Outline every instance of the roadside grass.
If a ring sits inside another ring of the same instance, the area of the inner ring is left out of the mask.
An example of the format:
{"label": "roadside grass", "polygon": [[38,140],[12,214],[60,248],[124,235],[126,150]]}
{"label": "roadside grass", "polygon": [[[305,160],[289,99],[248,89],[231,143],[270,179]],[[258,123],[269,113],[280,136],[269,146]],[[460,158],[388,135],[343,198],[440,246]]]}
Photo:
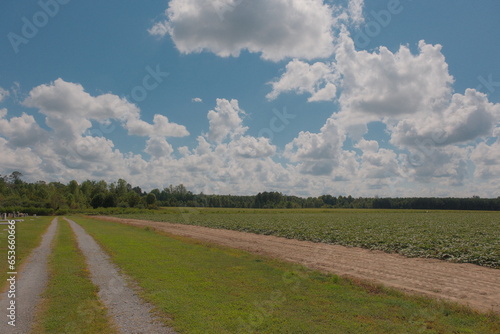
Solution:
{"label": "roadside grass", "polygon": [[[19,271],[22,265],[33,249],[37,247],[41,242],[42,236],[47,229],[54,217],[23,217],[25,218],[15,218],[24,220],[16,222],[16,271]],[[8,264],[7,260],[8,242],[8,229],[7,225],[0,225],[0,291],[4,291],[7,286],[7,280]]]}
{"label": "roadside grass", "polygon": [[34,333],[117,333],[107,315],[106,309],[97,297],[98,288],[91,283],[84,256],[78,248],[75,236],[69,225],[66,221],[59,219],[57,233],[54,239],[52,255],[51,253],[48,266],[49,274],[49,283],[42,296],[42,302],[38,309],[35,325]]}
{"label": "roadside grass", "polygon": [[291,264],[233,249],[200,242],[191,239],[159,233],[150,228],[141,228],[88,218],[74,217],[75,221],[82,225],[111,256],[112,260],[142,288],[142,297],[156,306],[156,310],[168,325],[182,333],[402,333],[500,333],[500,319],[494,314],[480,314],[463,307],[422,297],[408,296],[394,290],[324,274]]}

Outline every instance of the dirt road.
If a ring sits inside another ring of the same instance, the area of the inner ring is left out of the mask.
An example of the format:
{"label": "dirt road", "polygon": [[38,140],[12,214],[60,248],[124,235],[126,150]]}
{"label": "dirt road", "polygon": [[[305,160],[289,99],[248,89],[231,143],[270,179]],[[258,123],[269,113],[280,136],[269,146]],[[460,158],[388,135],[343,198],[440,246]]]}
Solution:
{"label": "dirt road", "polygon": [[469,264],[458,264],[432,259],[408,258],[395,254],[390,254],[358,248],[287,239],[278,237],[188,225],[138,220],[122,219],[113,217],[101,216],[99,219],[124,223],[136,226],[150,226],[160,231],[240,249],[304,265],[321,271],[370,281],[409,292],[449,300],[467,305],[481,311],[493,311],[500,314],[500,270]]}
{"label": "dirt road", "polygon": [[[45,289],[48,279],[47,264],[51,249],[51,244],[56,232],[58,219],[54,218],[42,238],[41,244],[36,248],[32,252],[16,276],[17,280],[15,287],[15,298],[8,298],[8,291],[1,295],[0,302],[1,317],[0,326],[0,333],[20,333],[22,334],[29,333],[34,320],[36,307],[40,300],[40,295]],[[7,311],[10,301],[15,301],[15,327],[8,324]]]}
{"label": "dirt road", "polygon": [[86,259],[93,283],[99,287],[99,297],[107,308],[109,313],[118,327],[121,333],[147,333],[170,334],[175,333],[172,329],[164,327],[160,322],[154,319],[151,313],[152,306],[144,303],[127,283],[129,280],[113,265],[106,254],[90,235],[85,232],[85,230],[73,221],[65,218],[69,223],[76,235],[78,244]]}

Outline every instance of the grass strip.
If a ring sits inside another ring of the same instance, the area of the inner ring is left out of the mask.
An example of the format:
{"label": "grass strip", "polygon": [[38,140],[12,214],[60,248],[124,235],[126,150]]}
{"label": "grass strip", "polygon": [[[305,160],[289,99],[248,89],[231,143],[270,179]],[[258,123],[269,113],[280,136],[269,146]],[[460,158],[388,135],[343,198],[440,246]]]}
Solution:
{"label": "grass strip", "polygon": [[134,214],[118,215],[122,217],[195,225],[283,237],[291,239],[304,240],[364,248],[400,254],[409,257],[435,258],[452,262],[470,263],[500,269],[500,212],[420,210],[331,209],[231,209],[209,208],[168,208],[152,211],[148,214]]}
{"label": "grass strip", "polygon": [[[42,236],[47,229],[54,217],[26,217],[17,219],[21,219],[24,221],[16,221],[16,242],[15,244],[16,248],[16,270],[18,271],[33,249],[37,247],[41,242]],[[7,225],[0,225],[0,291],[4,291],[7,285],[7,280],[8,264],[7,260],[8,242],[8,229]]]}
{"label": "grass strip", "polygon": [[470,263],[500,269],[500,212],[482,211],[453,211],[346,209],[230,209],[208,208],[167,208],[153,211],[148,214],[126,214],[119,217],[151,220],[193,225],[270,235],[292,239],[304,240],[379,250],[390,253],[397,253],[409,257],[435,258],[452,262]]}
{"label": "grass strip", "polygon": [[157,311],[165,316],[166,322],[181,333],[403,333],[499,333],[500,323],[498,316],[479,314],[462,307],[426,298],[407,296],[393,290],[364,284],[357,284],[334,275],[326,275],[298,266],[262,257],[242,251],[198,242],[191,239],[161,234],[149,228],[140,228],[88,218],[72,218],[82,225],[103,247],[111,256],[113,261],[143,289],[143,297],[157,307]]}
{"label": "grass strip", "polygon": [[78,248],[75,236],[69,225],[66,221],[59,219],[58,229],[53,246],[53,251],[49,259],[49,281],[47,289],[42,295],[43,299],[36,320],[35,333],[117,333],[109,319],[105,308],[99,300],[97,287],[93,285],[86,267],[85,258]]}

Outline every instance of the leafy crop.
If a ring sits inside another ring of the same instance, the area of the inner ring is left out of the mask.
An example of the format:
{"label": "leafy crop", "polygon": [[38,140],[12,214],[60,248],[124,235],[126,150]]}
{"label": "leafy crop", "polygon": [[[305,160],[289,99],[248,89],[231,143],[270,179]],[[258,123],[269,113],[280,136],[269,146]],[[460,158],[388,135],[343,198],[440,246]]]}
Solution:
{"label": "leafy crop", "polygon": [[179,208],[152,212],[148,214],[129,214],[122,217],[179,223],[271,235],[300,240],[304,240],[379,250],[391,253],[398,253],[408,257],[434,258],[456,262],[471,263],[500,269],[500,212],[456,211],[419,211],[397,210],[259,210],[201,209]]}

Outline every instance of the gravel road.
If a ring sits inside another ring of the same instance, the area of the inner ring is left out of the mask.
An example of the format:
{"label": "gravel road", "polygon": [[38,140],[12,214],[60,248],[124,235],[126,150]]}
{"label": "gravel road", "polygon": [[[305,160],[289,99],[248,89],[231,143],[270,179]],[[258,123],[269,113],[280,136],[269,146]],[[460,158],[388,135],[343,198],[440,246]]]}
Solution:
{"label": "gravel road", "polygon": [[90,235],[85,232],[83,228],[73,221],[65,218],[69,223],[76,235],[79,247],[86,258],[93,283],[99,287],[99,296],[106,307],[114,322],[122,333],[153,333],[157,334],[168,333],[175,333],[172,329],[165,327],[149,313],[153,307],[143,302],[129,285],[130,279],[126,278],[110,260],[109,257],[101,248]]}
{"label": "gravel road", "polygon": [[142,227],[149,226],[161,231],[244,250],[304,265],[321,271],[370,281],[409,292],[416,293],[460,303],[482,311],[492,311],[500,314],[500,270],[469,264],[452,263],[433,259],[413,258],[407,258],[400,255],[368,250],[359,248],[295,240],[271,236],[189,225],[118,218],[104,216],[96,218],[129,224]]}
{"label": "gravel road", "polygon": [[51,252],[51,244],[56,232],[57,226],[57,218],[54,218],[42,238],[41,244],[36,248],[32,252],[20,270],[17,275],[15,298],[16,314],[15,327],[8,325],[7,308],[11,299],[8,298],[8,290],[0,298],[0,308],[1,312],[0,333],[15,333],[24,334],[29,333],[34,320],[36,308],[40,300],[40,295],[45,289],[48,279],[47,264],[49,256]]}

